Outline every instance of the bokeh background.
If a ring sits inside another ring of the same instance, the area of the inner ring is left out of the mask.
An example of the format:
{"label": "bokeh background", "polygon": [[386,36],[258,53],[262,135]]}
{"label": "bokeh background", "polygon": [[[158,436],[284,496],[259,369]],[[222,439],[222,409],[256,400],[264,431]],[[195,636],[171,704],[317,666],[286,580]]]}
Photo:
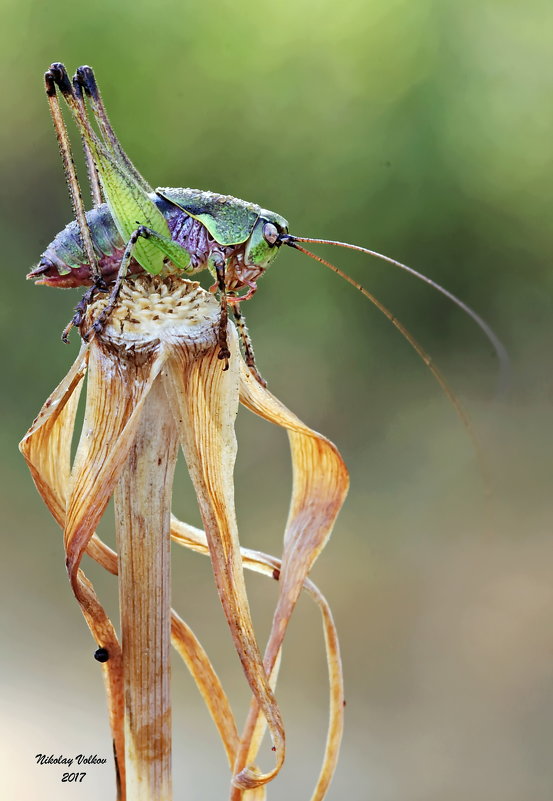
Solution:
{"label": "bokeh background", "polygon": [[[260,367],[274,392],[299,415],[338,444],[351,470],[352,490],[329,545],[313,574],[333,605],[342,643],[348,704],[342,759],[328,799],[358,801],[546,801],[553,793],[553,542],[551,526],[553,290],[551,221],[553,115],[552,6],[544,0],[306,0],[256,1],[111,0],[83,3],[2,0],[1,240],[2,244],[0,469],[2,494],[2,718],[0,746],[2,796],[26,801],[115,797],[100,669],[92,658],[94,646],[66,583],[61,535],[42,504],[17,449],[18,441],[73,359],[78,342],[63,347],[58,338],[79,295],[25,284],[24,275],[71,214],[42,86],[42,73],[52,60],[94,65],[115,127],[132,159],[154,186],[192,186],[234,194],[283,213],[295,233],[354,241],[408,262],[460,295],[491,323],[510,351],[513,369],[511,391],[497,395],[497,360],[476,326],[442,297],[386,264],[334,248],[325,251],[392,308],[431,353],[470,412],[492,474],[493,493],[488,502],[468,436],[426,368],[386,320],[364,299],[324,268],[295,252],[282,253],[246,310]],[[304,600],[291,625],[279,693],[288,729],[289,752],[286,768],[270,789],[270,799],[308,799],[322,753],[326,721],[325,665],[317,612]],[[278,553],[291,483],[285,434],[242,412],[238,422],[237,499],[243,543]],[[228,778],[223,751],[184,667],[174,663],[175,799],[225,799]],[[202,637],[242,719],[249,699],[215,595],[207,559],[175,552],[174,604]],[[36,753],[90,753],[108,757],[108,766],[92,768],[81,785],[61,785],[59,767],[36,767]],[[276,587],[258,577],[248,581],[261,644],[266,639]],[[182,468],[175,487],[175,511],[190,522],[199,522],[195,501]],[[86,566],[108,608],[116,615],[115,581]],[[109,514],[101,533],[112,538]]]}

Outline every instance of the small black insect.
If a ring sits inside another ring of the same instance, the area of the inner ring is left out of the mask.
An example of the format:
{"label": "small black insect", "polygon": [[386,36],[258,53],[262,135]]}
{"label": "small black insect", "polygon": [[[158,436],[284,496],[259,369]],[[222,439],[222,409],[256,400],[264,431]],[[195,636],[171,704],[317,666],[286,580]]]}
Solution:
{"label": "small black insect", "polygon": [[109,657],[109,653],[106,648],[100,647],[94,653],[94,658],[98,661],[102,663],[108,661]]}

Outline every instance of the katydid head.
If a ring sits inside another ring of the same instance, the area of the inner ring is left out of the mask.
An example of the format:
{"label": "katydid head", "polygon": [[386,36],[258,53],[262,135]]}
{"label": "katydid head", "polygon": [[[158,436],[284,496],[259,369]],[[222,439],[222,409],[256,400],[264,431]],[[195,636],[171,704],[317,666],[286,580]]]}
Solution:
{"label": "katydid head", "polygon": [[277,254],[283,238],[288,235],[288,222],[278,214],[262,209],[259,217],[254,226],[246,245],[245,252],[245,264],[265,270],[274,259]]}

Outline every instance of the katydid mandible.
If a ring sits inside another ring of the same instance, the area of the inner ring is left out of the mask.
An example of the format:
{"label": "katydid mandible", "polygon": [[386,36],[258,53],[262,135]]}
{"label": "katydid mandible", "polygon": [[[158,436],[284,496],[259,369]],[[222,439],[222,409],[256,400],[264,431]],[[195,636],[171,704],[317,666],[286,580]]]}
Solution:
{"label": "katydid mandible", "polygon": [[[405,337],[429,368],[469,430],[471,426],[466,414],[441,373],[419,343],[394,315],[364,287],[330,262],[304,248],[303,243],[327,244],[356,250],[391,263],[428,284],[450,299],[477,323],[495,348],[503,374],[508,371],[508,358],[503,346],[491,328],[472,308],[431,279],[402,263],[364,247],[342,242],[295,236],[289,233],[287,220],[281,215],[236,198],[202,190],[178,188],[152,188],[136,169],[124,151],[110,123],[92,69],[87,66],[80,67],[71,81],[62,63],[55,62],[45,74],[45,87],[63,162],[75,217],[44,251],[38,265],[26,276],[40,284],[57,287],[88,287],[62,337],[66,341],[71,326],[78,327],[84,340],[101,332],[116,304],[121,283],[127,276],[145,271],[151,275],[177,273],[192,275],[207,269],[215,280],[211,290],[219,293],[221,308],[219,332],[219,357],[226,369],[230,355],[226,337],[229,304],[233,311],[248,366],[259,381],[265,384],[258,371],[240,303],[251,298],[257,290],[257,281],[272,262],[283,244],[305,253],[331,269],[365,295]],[[93,209],[85,211],[67,132],[60,107],[57,88],[65,101],[81,136],[91,188]],[[83,331],[84,312],[96,293],[110,291],[108,303],[89,331]],[[98,133],[91,125],[89,112],[96,124]]]}

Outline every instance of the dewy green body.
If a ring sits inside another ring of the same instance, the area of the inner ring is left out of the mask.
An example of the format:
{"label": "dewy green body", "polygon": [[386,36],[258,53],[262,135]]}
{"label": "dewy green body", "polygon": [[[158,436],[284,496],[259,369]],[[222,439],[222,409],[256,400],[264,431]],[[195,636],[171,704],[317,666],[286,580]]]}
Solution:
{"label": "dewy green body", "polygon": [[[28,277],[41,284],[58,287],[89,287],[75,311],[75,316],[62,335],[65,340],[72,325],[82,327],[85,310],[96,292],[110,291],[110,299],[92,327],[99,334],[116,304],[121,283],[127,275],[144,271],[153,275],[180,272],[189,276],[207,268],[212,275],[221,301],[219,357],[227,362],[229,353],[226,342],[227,306],[232,306],[242,340],[246,361],[259,380],[250,340],[240,310],[240,302],[251,298],[257,289],[257,281],[273,260],[282,244],[292,246],[326,265],[359,290],[381,310],[406,338],[429,367],[464,420],[465,416],[442,376],[418,343],[389,310],[361,285],[332,264],[302,247],[299,243],[308,242],[337,245],[373,255],[397,266],[429,284],[450,299],[475,320],[493,344],[505,372],[508,361],[504,348],[490,327],[468,306],[434,281],[393,259],[357,245],[295,236],[288,233],[288,222],[280,215],[239,199],[202,190],[175,188],[152,188],[138,172],[122,148],[110,124],[91,67],[80,67],[71,82],[62,63],[54,63],[45,74],[45,84],[76,219],[56,236]],[[94,207],[85,212],[68,136],[59,105],[56,86],[64,97],[79,130],[85,151]],[[87,105],[97,125],[99,136],[89,123]],[[92,332],[80,331],[85,338]]]}

